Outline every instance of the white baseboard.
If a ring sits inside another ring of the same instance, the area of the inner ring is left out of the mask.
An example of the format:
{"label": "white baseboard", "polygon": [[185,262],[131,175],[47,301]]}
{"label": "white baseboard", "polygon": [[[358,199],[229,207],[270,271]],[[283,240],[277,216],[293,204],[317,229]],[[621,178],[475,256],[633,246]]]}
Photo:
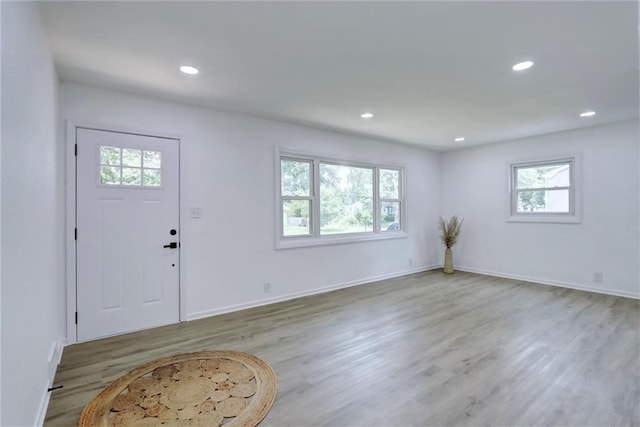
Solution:
{"label": "white baseboard", "polygon": [[455,270],[474,273],[491,276],[518,280],[530,282],[538,284],[579,290],[591,292],[608,295],[624,297],[636,299],[640,299],[640,294],[637,294],[629,292],[598,288],[583,285],[574,283],[550,280],[541,278],[518,275],[479,269],[461,266],[455,266]]}
{"label": "white baseboard", "polygon": [[337,284],[305,291],[288,294],[276,297],[229,306],[187,314],[187,321],[199,319],[221,314],[252,308],[289,300],[328,292],[345,288],[362,285],[382,280],[389,279],[406,275],[431,270],[438,267],[436,264],[429,266],[425,266],[388,274],[365,278],[354,281]]}
{"label": "white baseboard", "polygon": [[61,360],[65,342],[66,341],[62,338],[53,342],[49,351],[47,361],[49,371],[48,372],[48,378],[44,387],[40,405],[35,421],[34,426],[41,427],[44,423],[45,419],[51,392],[46,391],[53,385],[57,368]]}

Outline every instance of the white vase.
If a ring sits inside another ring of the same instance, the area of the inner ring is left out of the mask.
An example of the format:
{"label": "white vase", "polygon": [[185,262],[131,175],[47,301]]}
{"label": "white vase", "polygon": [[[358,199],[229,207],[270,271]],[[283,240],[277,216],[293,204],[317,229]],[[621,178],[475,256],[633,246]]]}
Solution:
{"label": "white vase", "polygon": [[452,250],[448,247],[445,251],[444,272],[445,273],[450,274],[454,273],[453,267],[453,263]]}

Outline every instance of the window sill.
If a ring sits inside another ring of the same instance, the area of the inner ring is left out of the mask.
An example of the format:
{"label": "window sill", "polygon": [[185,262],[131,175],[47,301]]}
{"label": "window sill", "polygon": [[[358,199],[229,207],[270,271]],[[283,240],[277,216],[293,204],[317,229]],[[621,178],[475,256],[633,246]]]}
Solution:
{"label": "window sill", "polygon": [[574,215],[557,215],[522,214],[518,215],[512,215],[506,218],[506,222],[535,223],[556,223],[563,224],[561,223],[572,224],[578,224],[582,223],[581,217]]}
{"label": "window sill", "polygon": [[282,239],[276,242],[276,250],[304,247],[322,246],[371,241],[398,239],[408,238],[407,232],[398,231],[394,232],[373,233],[365,235],[355,235],[325,236],[318,238],[309,237],[295,238],[290,238]]}

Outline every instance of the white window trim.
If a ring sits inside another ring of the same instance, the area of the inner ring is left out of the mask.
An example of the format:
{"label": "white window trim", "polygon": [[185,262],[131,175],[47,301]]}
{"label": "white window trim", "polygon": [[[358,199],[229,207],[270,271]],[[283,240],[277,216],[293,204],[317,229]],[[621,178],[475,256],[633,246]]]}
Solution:
{"label": "white window trim", "polygon": [[[557,223],[578,224],[582,222],[582,185],[581,158],[580,154],[573,154],[569,155],[564,155],[511,162],[507,164],[507,213],[506,222],[512,222],[535,223]],[[571,162],[571,169],[569,193],[569,199],[570,212],[566,213],[536,212],[517,212],[516,207],[516,191],[515,172],[516,168],[557,163],[566,163]]]}
{"label": "white window trim", "polygon": [[[406,227],[406,205],[405,194],[406,185],[405,181],[406,177],[405,167],[400,165],[370,163],[342,158],[336,158],[305,152],[275,147],[274,153],[275,223],[275,249],[283,249],[352,243],[357,242],[407,238]],[[320,162],[348,166],[370,168],[374,170],[374,225],[372,233],[350,233],[330,235],[320,235],[320,227],[319,223],[320,213],[319,195],[320,181],[316,179],[319,175],[319,166]],[[312,208],[310,215],[312,219],[311,234],[298,236],[283,236],[283,229],[281,183],[281,168],[280,161],[281,157],[311,161],[311,171],[313,175],[311,192]],[[400,170],[400,181],[399,185],[400,197],[400,215],[401,229],[397,231],[379,231],[379,207],[380,199],[379,194],[378,169]]]}

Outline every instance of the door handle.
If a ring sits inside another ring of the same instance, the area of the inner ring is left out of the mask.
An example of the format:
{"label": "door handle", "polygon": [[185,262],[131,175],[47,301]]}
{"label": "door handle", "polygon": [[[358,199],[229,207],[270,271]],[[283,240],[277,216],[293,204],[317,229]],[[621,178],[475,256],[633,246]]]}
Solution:
{"label": "door handle", "polygon": [[176,248],[178,247],[178,243],[176,242],[172,242],[167,245],[162,246],[165,248],[177,249]]}

